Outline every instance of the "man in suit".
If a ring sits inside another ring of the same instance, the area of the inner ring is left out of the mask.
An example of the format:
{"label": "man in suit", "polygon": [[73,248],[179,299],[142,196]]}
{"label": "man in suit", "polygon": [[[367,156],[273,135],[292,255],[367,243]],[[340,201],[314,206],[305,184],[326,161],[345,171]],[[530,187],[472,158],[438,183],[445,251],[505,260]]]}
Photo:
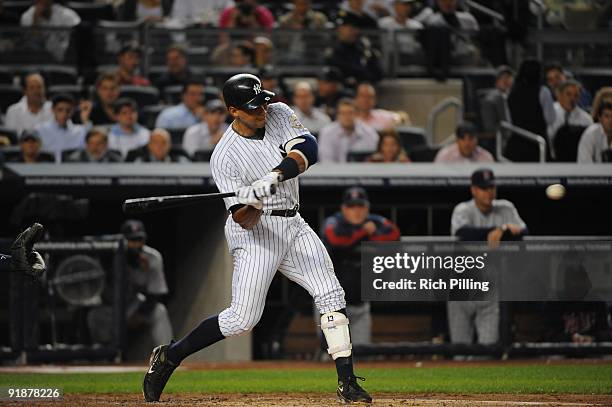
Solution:
{"label": "man in suit", "polygon": [[509,110],[507,104],[507,99],[513,83],[514,72],[509,66],[503,65],[496,68],[496,77],[495,88],[489,91],[481,102],[481,112],[482,128],[484,132],[488,132],[495,133],[498,129],[500,121],[511,121]]}

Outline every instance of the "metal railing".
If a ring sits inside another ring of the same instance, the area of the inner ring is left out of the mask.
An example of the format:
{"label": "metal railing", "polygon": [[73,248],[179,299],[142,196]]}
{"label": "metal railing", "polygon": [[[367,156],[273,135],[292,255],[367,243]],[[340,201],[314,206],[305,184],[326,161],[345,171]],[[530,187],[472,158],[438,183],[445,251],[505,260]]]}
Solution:
{"label": "metal railing", "polygon": [[546,162],[546,142],[545,138],[539,135],[522,128],[515,126],[508,122],[502,121],[496,135],[496,159],[500,162],[510,162],[510,160],[503,156],[503,152],[504,138],[509,135],[515,135],[523,138],[538,145],[539,153],[539,162],[542,163]]}
{"label": "metal railing", "polygon": [[428,145],[432,146],[435,144],[434,139],[436,129],[437,119],[439,115],[443,113],[447,110],[452,107],[456,107],[456,119],[457,123],[461,122],[463,117],[463,106],[462,102],[458,99],[454,97],[447,97],[435,105],[430,111],[427,118],[426,131],[426,137]]}
{"label": "metal railing", "polygon": [[486,7],[481,4],[471,0],[465,0],[464,3],[468,10],[473,9],[490,17],[494,20],[495,23],[505,23],[505,17],[500,13],[490,8]]}

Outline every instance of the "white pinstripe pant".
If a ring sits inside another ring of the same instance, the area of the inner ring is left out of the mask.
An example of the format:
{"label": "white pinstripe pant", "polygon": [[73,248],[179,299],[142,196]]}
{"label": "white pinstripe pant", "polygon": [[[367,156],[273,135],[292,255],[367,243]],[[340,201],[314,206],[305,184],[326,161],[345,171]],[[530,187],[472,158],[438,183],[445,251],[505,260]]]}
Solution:
{"label": "white pinstripe pant", "polygon": [[247,332],[255,326],[262,316],[268,289],[277,270],[307,290],[314,300],[316,306],[321,314],[342,309],[346,306],[344,292],[335,275],[332,262],[324,246],[317,235],[299,214],[294,217],[262,216],[258,224],[251,230],[243,229],[229,217],[226,223],[225,232],[230,252],[233,256],[234,268],[232,282],[232,298],[231,305],[220,313],[218,319],[221,332],[226,337]]}

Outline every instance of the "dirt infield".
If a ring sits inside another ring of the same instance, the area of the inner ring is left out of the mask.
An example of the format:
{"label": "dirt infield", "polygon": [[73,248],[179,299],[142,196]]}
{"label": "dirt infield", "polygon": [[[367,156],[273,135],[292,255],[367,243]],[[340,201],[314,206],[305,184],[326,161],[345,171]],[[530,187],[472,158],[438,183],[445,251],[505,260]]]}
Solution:
{"label": "dirt infield", "polygon": [[[475,406],[612,406],[612,396],[602,395],[523,395],[487,394],[474,395],[440,394],[374,394],[374,401],[373,406],[388,407],[403,406],[443,406],[452,407]],[[302,393],[284,394],[171,394],[162,396],[162,402],[155,405],[174,406],[207,406],[224,407],[235,406],[264,407],[271,406],[290,407],[313,406],[334,406],[339,404],[333,395],[309,394]],[[151,406],[150,402],[145,404],[140,394],[81,394],[77,395],[65,395],[61,402],[62,406],[76,407],[93,406]],[[15,402],[10,404],[16,406],[35,405],[40,407],[40,403]]]}

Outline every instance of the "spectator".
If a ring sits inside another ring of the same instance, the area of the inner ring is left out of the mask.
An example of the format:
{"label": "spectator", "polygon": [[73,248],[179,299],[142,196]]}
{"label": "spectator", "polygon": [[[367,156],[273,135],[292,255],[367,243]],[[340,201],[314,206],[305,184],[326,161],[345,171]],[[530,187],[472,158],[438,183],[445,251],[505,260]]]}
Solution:
{"label": "spectator", "polygon": [[42,149],[55,154],[56,162],[61,162],[61,154],[63,150],[82,148],[84,144],[85,135],[91,124],[89,120],[89,115],[91,111],[91,103],[87,102],[81,104],[81,122],[86,124],[73,124],[71,119],[74,109],[75,102],[71,95],[63,94],[58,94],[52,98],[52,106],[53,118],[48,121],[37,126],[38,135],[42,141]]}
{"label": "spectator", "polygon": [[407,163],[411,161],[401,144],[400,136],[395,129],[387,129],[379,132],[379,138],[377,151],[368,157],[367,161],[377,163]]}
{"label": "spectator", "polygon": [[235,0],[235,5],[227,7],[222,13],[219,22],[219,26],[222,28],[260,28],[271,30],[274,23],[274,17],[270,10],[264,6],[258,4],[258,0]]}
{"label": "spectator", "polygon": [[175,154],[171,152],[171,138],[169,133],[165,129],[157,128],[151,132],[151,135],[147,145],[138,149],[131,151],[128,155],[127,161],[140,162],[151,162],[155,163],[166,162],[177,162],[182,163],[191,161],[188,158],[180,154]]}
{"label": "spectator", "polygon": [[552,152],[553,157],[558,161],[575,162],[577,157],[577,150],[579,139],[585,128],[593,123],[591,116],[577,105],[580,92],[580,84],[576,81],[572,80],[568,80],[557,86],[557,102],[554,103],[554,107],[556,116],[554,123],[547,128],[548,136],[553,147]]}
{"label": "spectator", "polygon": [[375,16],[364,9],[365,4],[365,0],[347,0],[347,2],[341,5],[338,15],[339,19],[343,19],[350,17],[358,28],[366,30],[375,30],[379,27]]}
{"label": "spectator", "polygon": [[[118,78],[115,72],[106,72],[101,74],[97,77],[95,85],[96,93],[94,97],[92,110],[89,118],[93,125],[110,125],[116,122],[115,110],[115,104],[120,94],[120,90]],[[80,110],[77,109],[72,118],[74,123],[81,123],[80,116]]]}
{"label": "spectator", "polygon": [[313,134],[318,135],[321,129],[328,124],[331,123],[330,117],[319,108],[314,107],[314,102],[315,100],[311,85],[305,81],[301,81],[296,83],[293,89],[293,104],[292,109],[298,118],[299,121]]}
{"label": "spectator", "polygon": [[507,101],[514,79],[514,72],[509,66],[503,65],[496,68],[496,75],[495,88],[490,90],[482,100],[480,108],[481,112],[482,128],[484,132],[496,133],[499,128],[500,121],[505,121],[511,123],[511,119]]}
{"label": "spectator", "polygon": [[280,102],[287,104],[289,103],[285,96],[286,93],[284,84],[279,74],[273,66],[267,65],[262,68],[259,72],[257,76],[261,79],[263,89],[268,90],[274,93],[275,95],[270,101],[269,103],[273,103]]}
{"label": "spectator", "polygon": [[336,43],[333,47],[326,49],[326,64],[337,67],[341,72],[344,79],[344,83],[354,85],[359,82],[367,81],[372,82],[376,82],[382,78],[383,74],[380,62],[380,52],[372,46],[368,38],[361,35],[359,25],[361,22],[353,13],[347,13],[344,17],[337,20],[337,38]]}
{"label": "spectator", "polygon": [[[531,59],[522,61],[508,99],[508,104],[512,124],[546,138],[547,132],[547,126],[552,124],[555,119],[554,101],[548,88],[541,83],[541,66],[539,61]],[[538,161],[538,155],[534,143],[525,140],[517,136],[511,136],[506,144],[505,156],[514,161]]]}
{"label": "spectator", "polygon": [[255,54],[253,46],[250,42],[246,41],[242,41],[232,46],[229,57],[229,65],[238,68],[251,68],[254,66],[254,62]]}
{"label": "spectator", "polygon": [[436,155],[434,162],[455,163],[486,162],[494,162],[494,158],[489,152],[478,145],[477,132],[475,127],[472,123],[464,122],[457,127],[455,134],[455,142],[443,147]]}
{"label": "spectator", "polygon": [[479,51],[472,42],[470,34],[479,30],[479,26],[474,16],[467,12],[457,11],[457,0],[436,0],[436,8],[427,7],[414,18],[419,21],[426,27],[424,40],[428,69],[436,77],[440,79],[445,78],[451,63],[460,64],[475,64],[479,62]]}
{"label": "spectator", "polygon": [[[527,228],[511,201],[496,199],[496,190],[494,174],[490,169],[483,168],[475,171],[471,177],[471,188],[472,200],[460,203],[453,210],[451,222],[451,235],[457,236],[461,241],[487,241],[490,247],[497,247],[500,241],[521,239],[527,232]],[[499,337],[499,303],[494,301],[448,301],[447,308],[450,334],[452,343],[462,343],[469,344],[473,342],[474,330],[476,330],[478,344],[487,345],[497,344]]]}
{"label": "spectator", "polygon": [[106,129],[99,127],[95,127],[88,131],[85,137],[85,149],[80,149],[75,151],[66,158],[66,162],[81,163],[109,163],[122,161],[119,153],[108,149],[108,137]]}
{"label": "spectator", "polygon": [[[544,67],[544,75],[546,83],[551,92],[554,99],[555,99],[557,95],[558,87],[569,79],[572,79],[572,75],[564,69],[560,63],[556,62],[551,62]],[[578,102],[578,106],[584,109],[590,108],[592,103],[592,98],[590,93],[582,86],[580,86],[580,92]]]}
{"label": "spectator", "polygon": [[166,51],[166,71],[159,77],[155,83],[155,85],[162,93],[165,87],[171,86],[184,85],[184,83],[192,79],[193,75],[188,65],[188,59],[185,49],[180,45],[176,44],[168,47]]}
{"label": "spectator", "polygon": [[[127,273],[126,284],[123,288],[126,307],[126,322],[128,330],[134,333],[141,332],[144,328],[153,343],[168,343],[173,337],[173,331],[166,306],[160,301],[163,296],[168,294],[168,289],[164,274],[163,258],[160,252],[146,244],[147,234],[142,222],[138,220],[126,220],[121,227],[121,232],[127,240]],[[93,343],[111,343],[113,336],[113,308],[112,303],[93,308],[87,316],[87,321]],[[105,297],[112,297],[111,292]],[[106,302],[110,302],[107,298]]]}
{"label": "spectator", "polygon": [[168,129],[174,129],[187,128],[199,122],[203,107],[202,108],[204,90],[204,86],[200,82],[194,81],[189,81],[184,84],[182,92],[182,101],[180,104],[166,108],[157,117],[155,126]]}
{"label": "spectator", "polygon": [[395,128],[402,122],[401,116],[397,113],[383,109],[375,109],[376,101],[376,90],[370,83],[362,83],[357,87],[355,99],[355,105],[357,109],[357,117],[362,121],[378,131]]}
{"label": "spectator", "polygon": [[351,322],[351,335],[352,343],[356,345],[367,344],[371,342],[371,326],[370,303],[361,300],[361,242],[368,241],[397,241],[400,237],[399,228],[392,222],[382,216],[370,213],[370,205],[366,191],[360,187],[353,187],[346,190],[343,194],[341,210],[325,220],[322,232],[322,239],[331,257],[336,275],[345,292],[346,306],[347,315]]}
{"label": "spectator", "polygon": [[292,0],[293,6],[291,11],[279,17],[278,24],[280,28],[293,29],[297,29],[318,30],[326,28],[329,19],[322,13],[311,9],[311,0]]}
{"label": "spectator", "polygon": [[120,85],[150,86],[149,80],[137,73],[140,64],[140,60],[142,51],[139,47],[133,44],[128,44],[121,49],[118,55],[118,68],[116,72]]}
{"label": "spectator", "polygon": [[172,7],[172,0],[123,0],[123,3],[119,6],[117,15],[119,20],[128,21],[151,22],[159,22],[161,21],[170,14]]}
{"label": "spectator", "polygon": [[[21,15],[21,25],[25,27],[56,27],[71,28],[80,24],[81,20],[77,13],[70,8],[54,3],[54,0],[35,0],[33,5]],[[70,44],[70,32],[48,32],[44,34],[46,51],[50,53],[56,60],[60,61],[64,59],[64,55]]]}
{"label": "spectator", "polygon": [[[357,7],[364,10],[365,12],[374,17],[383,17],[392,14],[392,10],[388,1],[389,0],[362,0],[364,6],[358,5]],[[342,9],[349,10],[350,5],[348,0],[343,0],[339,7]]]}
{"label": "spectator", "polygon": [[258,36],[253,39],[254,48],[253,49],[254,53],[253,60],[253,65],[258,68],[262,69],[267,66],[274,65],[274,45],[268,37],[264,36]]}
{"label": "spectator", "polygon": [[19,25],[20,21],[20,15],[6,8],[4,4],[4,0],[0,0],[0,25],[4,26],[5,25],[10,26]]}
{"label": "spectator", "polygon": [[349,99],[342,99],[338,102],[337,119],[321,129],[318,139],[319,143],[319,162],[337,162],[341,163],[347,161],[349,153],[360,153],[371,152],[375,150],[378,142],[378,133],[371,127],[357,119],[355,105],[353,101]]}
{"label": "spectator", "polygon": [[[393,0],[394,15],[383,17],[378,20],[378,26],[382,29],[384,29],[391,33],[398,30],[421,30],[424,28],[421,22],[411,18],[413,10],[413,6],[417,0]],[[396,35],[396,44],[400,53],[400,63],[410,61],[410,57],[413,60],[422,53],[422,48],[414,33],[405,33],[403,32]]]}
{"label": "spectator", "polygon": [[124,158],[128,151],[146,144],[149,140],[150,134],[149,130],[138,124],[138,108],[136,102],[130,98],[120,98],[115,105],[115,114],[118,120],[110,129],[108,137],[108,142],[109,148],[119,151]]}
{"label": "spectator", "polygon": [[329,116],[334,119],[336,115],[336,108],[339,100],[343,98],[351,98],[353,93],[343,88],[342,81],[342,74],[336,67],[324,67],[318,76],[317,85],[317,91],[315,97],[315,105],[325,112]]}
{"label": "spectator", "polygon": [[598,121],[599,106],[605,101],[612,103],[612,87],[601,87],[597,92],[595,96],[591,110],[591,115],[594,123]]}
{"label": "spectator", "polygon": [[51,102],[45,100],[45,83],[43,77],[38,73],[26,75],[24,82],[25,83],[24,94],[20,101],[8,107],[5,119],[5,126],[10,129],[16,130],[18,134],[25,130],[32,130],[38,125],[51,119],[52,115]]}
{"label": "spectator", "polygon": [[21,135],[19,139],[20,154],[10,161],[22,163],[35,163],[54,162],[53,156],[48,154],[41,154],[41,140],[36,130],[25,130]]}
{"label": "spectator", "polygon": [[600,104],[598,114],[598,122],[591,125],[585,130],[581,137],[578,148],[578,155],[577,159],[578,163],[599,163],[604,162],[604,154],[610,154],[610,149],[612,149],[612,102],[605,101]]}
{"label": "spectator", "polygon": [[195,24],[212,27],[217,26],[222,12],[228,7],[233,4],[233,0],[174,0],[171,15],[172,19],[186,26]]}
{"label": "spectator", "polygon": [[188,128],[184,134],[182,144],[183,148],[189,155],[193,156],[195,152],[199,150],[212,151],[221,138],[228,126],[225,122],[227,115],[227,110],[223,102],[217,99],[214,99],[206,103],[201,123],[196,124]]}

